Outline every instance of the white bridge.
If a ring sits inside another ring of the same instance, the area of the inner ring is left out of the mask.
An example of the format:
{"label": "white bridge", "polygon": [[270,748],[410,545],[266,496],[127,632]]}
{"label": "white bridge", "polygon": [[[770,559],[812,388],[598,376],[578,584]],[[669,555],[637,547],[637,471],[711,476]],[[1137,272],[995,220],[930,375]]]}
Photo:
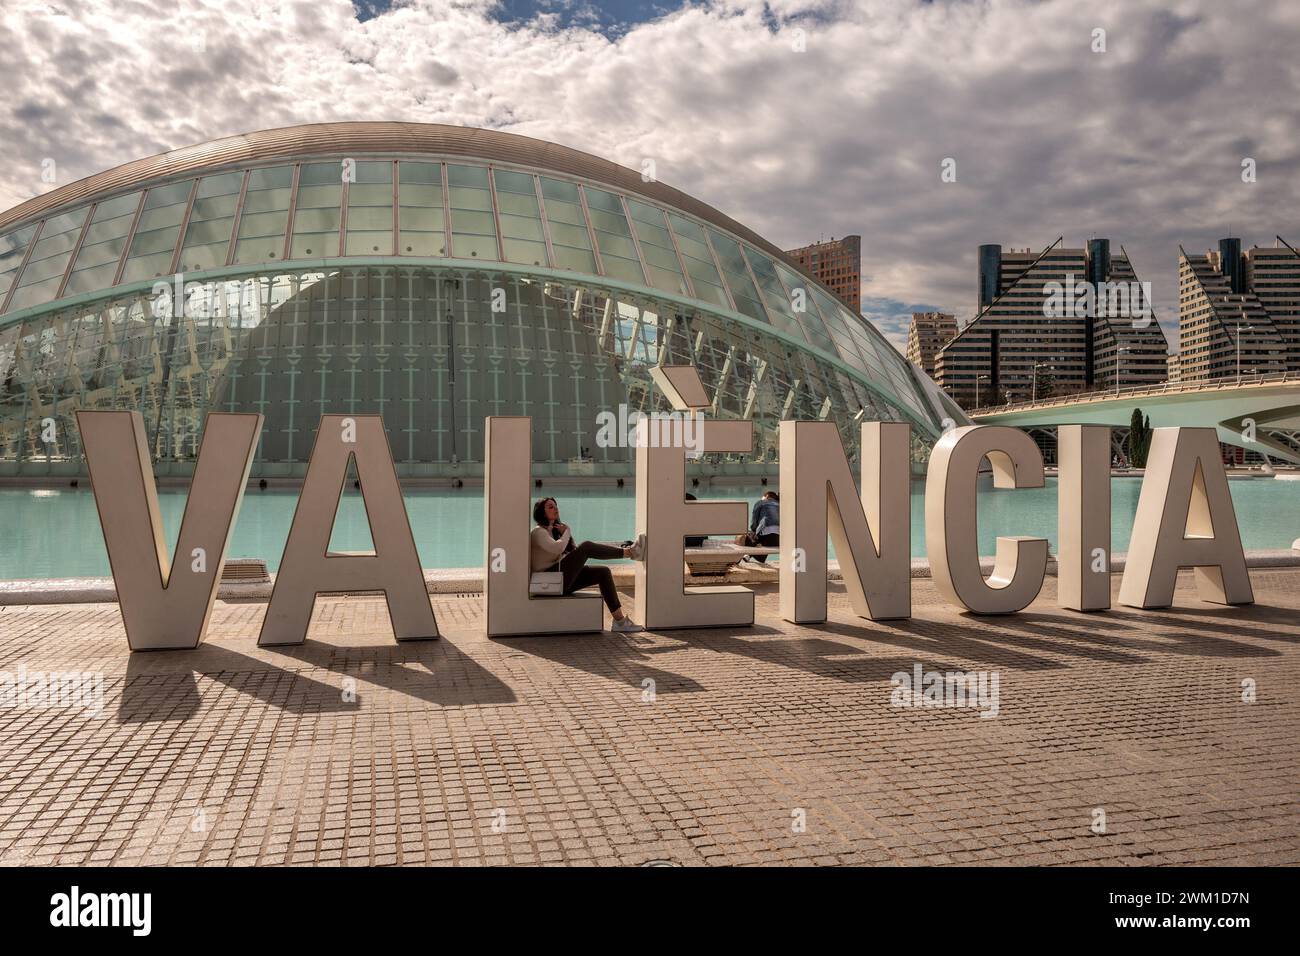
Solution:
{"label": "white bridge", "polygon": [[1222,442],[1300,465],[1300,373],[1292,372],[1267,376],[1245,375],[1235,378],[1072,394],[1043,400],[980,408],[968,413],[979,424],[1009,425],[1028,430],[1070,424],[1102,424],[1128,428],[1135,407],[1148,417],[1152,427],[1186,426],[1215,427]]}

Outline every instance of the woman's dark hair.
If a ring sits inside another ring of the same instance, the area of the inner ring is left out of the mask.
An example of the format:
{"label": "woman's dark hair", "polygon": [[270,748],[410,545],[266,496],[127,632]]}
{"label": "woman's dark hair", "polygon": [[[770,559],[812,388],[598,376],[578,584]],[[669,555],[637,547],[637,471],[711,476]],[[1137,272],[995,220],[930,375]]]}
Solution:
{"label": "woman's dark hair", "polygon": [[538,500],[535,504],[533,510],[533,516],[535,523],[539,526],[546,526],[548,523],[545,511],[545,506],[548,501],[555,502],[554,497],[547,497]]}

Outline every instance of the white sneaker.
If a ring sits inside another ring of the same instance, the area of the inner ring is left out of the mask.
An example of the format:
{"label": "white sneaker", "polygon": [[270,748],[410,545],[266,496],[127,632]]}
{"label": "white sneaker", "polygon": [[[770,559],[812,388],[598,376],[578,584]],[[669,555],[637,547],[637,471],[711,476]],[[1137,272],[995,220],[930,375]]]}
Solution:
{"label": "white sneaker", "polygon": [[640,561],[644,560],[646,547],[646,538],[644,532],[637,537],[631,549],[632,552],[630,556],[632,560]]}
{"label": "white sneaker", "polygon": [[644,629],[629,617],[625,617],[622,619],[613,621],[611,627],[611,632],[628,633],[639,632]]}

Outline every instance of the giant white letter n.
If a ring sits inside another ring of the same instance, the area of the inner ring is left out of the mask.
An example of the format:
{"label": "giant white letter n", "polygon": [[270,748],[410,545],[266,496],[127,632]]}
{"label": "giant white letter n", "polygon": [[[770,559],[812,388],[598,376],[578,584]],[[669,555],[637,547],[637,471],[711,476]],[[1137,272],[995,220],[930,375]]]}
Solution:
{"label": "giant white letter n", "polygon": [[861,501],[855,486],[837,426],[831,422],[780,422],[781,551],[780,600],[782,618],[797,623],[825,622],[827,607],[827,540],[828,530],[843,573],[843,579],[855,614],[874,621],[910,617],[910,426],[905,423],[866,422],[861,427]]}

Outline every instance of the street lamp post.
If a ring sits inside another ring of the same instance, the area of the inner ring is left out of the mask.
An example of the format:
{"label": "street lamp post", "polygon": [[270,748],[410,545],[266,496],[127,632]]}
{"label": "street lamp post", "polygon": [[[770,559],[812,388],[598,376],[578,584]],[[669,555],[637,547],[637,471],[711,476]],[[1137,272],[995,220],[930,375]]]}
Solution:
{"label": "street lamp post", "polygon": [[1241,331],[1253,331],[1253,326],[1247,325],[1242,325],[1239,321],[1236,325],[1235,346],[1236,344],[1236,382],[1239,386],[1241,377],[1241,358],[1240,337]]}
{"label": "street lamp post", "polygon": [[975,384],[975,408],[977,411],[980,407],[980,381],[990,377],[986,374],[976,375]]}
{"label": "street lamp post", "polygon": [[1049,371],[1054,371],[1054,367],[1047,363],[1034,363],[1031,378],[1031,403],[1036,402],[1037,371],[1041,368],[1048,368]]}

